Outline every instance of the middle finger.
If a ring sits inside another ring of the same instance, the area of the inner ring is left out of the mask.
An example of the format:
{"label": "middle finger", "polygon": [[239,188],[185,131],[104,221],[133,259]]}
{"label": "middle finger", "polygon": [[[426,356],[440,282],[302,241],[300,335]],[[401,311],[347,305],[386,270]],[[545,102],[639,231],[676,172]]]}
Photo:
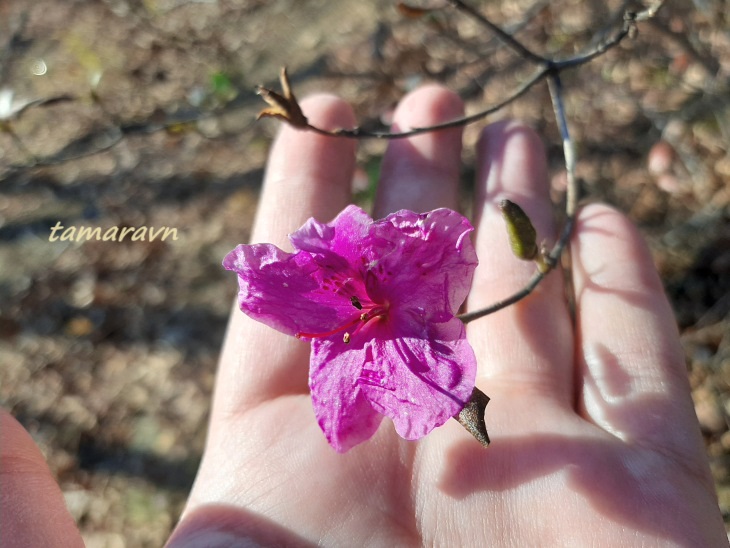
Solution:
{"label": "middle finger", "polygon": [[[455,208],[457,203],[461,152],[461,128],[430,132],[404,139],[397,139],[390,142],[384,157],[381,178],[375,201],[374,218],[380,218],[399,209],[408,209],[421,213],[440,207]],[[422,87],[406,96],[397,107],[394,118],[394,130],[404,130],[441,123],[461,116],[463,112],[463,103],[456,94],[436,84]]]}

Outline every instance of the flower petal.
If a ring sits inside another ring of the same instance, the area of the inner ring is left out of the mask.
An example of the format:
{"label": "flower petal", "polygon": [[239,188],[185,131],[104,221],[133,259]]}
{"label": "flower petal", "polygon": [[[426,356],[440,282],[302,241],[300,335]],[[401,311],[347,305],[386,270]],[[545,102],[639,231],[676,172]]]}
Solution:
{"label": "flower petal", "polygon": [[477,361],[466,339],[464,326],[454,315],[468,293],[477,259],[469,234],[473,229],[466,218],[445,208],[420,215],[404,210],[375,222],[359,207],[349,206],[329,224],[312,219],[289,237],[297,253],[289,254],[270,244],[240,245],[225,258],[223,266],[239,274],[239,305],[246,314],[283,332],[312,338],[310,385],[315,415],[330,444],[341,453],[373,436],[384,414],[392,419],[399,434],[406,439],[419,439],[460,412],[473,391]]}
{"label": "flower petal", "polygon": [[288,236],[294,248],[312,253],[334,254],[345,259],[352,264],[356,262],[359,267],[361,260],[359,250],[363,241],[367,239],[368,230],[374,221],[362,209],[354,205],[348,205],[331,223],[322,223],[311,217],[300,229]]}
{"label": "flower petal", "polygon": [[360,376],[359,382],[361,389],[375,410],[391,418],[399,435],[406,439],[419,439],[461,411],[471,395],[475,383],[476,369],[476,357],[465,336],[465,327],[459,319],[453,319],[447,323],[429,325],[429,338],[401,337],[374,337],[370,342],[371,352]]}
{"label": "flower petal", "polygon": [[340,339],[319,339],[312,341],[309,382],[315,416],[330,445],[337,451],[343,453],[360,443],[369,439],[376,431],[382,419],[382,415],[376,412],[363,394],[358,382],[365,358],[365,348],[361,345],[357,346],[344,344]]}
{"label": "flower petal", "polygon": [[[287,253],[271,244],[238,245],[224,258],[223,267],[238,273],[239,289],[238,299],[241,310],[249,316],[278,330],[291,335],[301,332],[316,333],[328,331],[358,316],[350,300],[349,292],[341,290],[355,284],[351,292],[364,291],[361,284],[353,283],[346,261],[331,257],[326,263],[303,251],[295,254]],[[334,284],[333,280],[337,280],[339,285]]]}
{"label": "flower petal", "polygon": [[[447,209],[438,209],[421,215],[404,209],[374,223],[371,228],[369,245],[364,255],[368,260],[368,272],[363,275],[368,287],[381,291],[382,295],[370,295],[377,300],[388,300],[394,308],[426,310],[430,321],[445,322],[455,315],[469,292],[474,270],[478,262],[469,234],[474,229],[467,219],[458,213]],[[373,275],[376,281],[367,282]]]}

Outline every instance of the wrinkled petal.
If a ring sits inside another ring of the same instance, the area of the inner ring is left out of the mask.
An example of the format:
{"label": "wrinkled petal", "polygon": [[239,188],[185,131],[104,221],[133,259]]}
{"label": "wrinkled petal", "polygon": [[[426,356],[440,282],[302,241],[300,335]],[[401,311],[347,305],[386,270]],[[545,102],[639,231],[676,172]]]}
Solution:
{"label": "wrinkled petal", "polygon": [[474,386],[476,373],[476,357],[465,336],[465,327],[459,319],[453,319],[445,324],[431,324],[429,338],[398,337],[390,338],[375,337],[370,341],[367,359],[361,373],[359,383],[363,393],[371,403],[374,409],[392,419],[399,436],[411,440],[421,438],[459,412],[469,399]]}
{"label": "wrinkled petal", "polygon": [[443,322],[455,315],[469,292],[474,270],[478,262],[469,234],[473,229],[468,220],[456,212],[446,209],[439,209],[421,215],[405,209],[373,223],[367,244],[368,271],[364,276],[368,290],[378,293],[370,296],[376,299],[386,299],[396,308],[417,308],[428,312],[431,321]]}
{"label": "wrinkled petal", "polygon": [[288,236],[295,249],[306,251],[311,253],[334,254],[346,260],[351,264],[360,264],[361,260],[359,250],[362,244],[367,238],[368,231],[373,221],[362,209],[353,205],[346,207],[331,223],[322,223],[311,217],[300,229]]}
{"label": "wrinkled petal", "polygon": [[376,431],[384,416],[375,411],[363,394],[358,382],[363,365],[365,351],[363,346],[350,346],[335,338],[315,340],[312,345],[309,382],[315,416],[330,445],[337,451],[343,453],[358,444],[369,439]]}
{"label": "wrinkled petal", "polygon": [[349,206],[329,224],[311,219],[289,237],[296,251],[293,255],[268,244],[239,246],[224,259],[224,266],[238,274],[240,307],[246,314],[286,333],[312,339],[309,380],[315,415],[331,446],[342,453],[373,436],[384,415],[392,419],[399,434],[408,440],[421,438],[459,412],[470,398],[476,374],[476,358],[465,337],[465,326],[454,316],[469,291],[477,259],[469,234],[473,229],[467,219],[453,211],[442,209],[418,215],[405,209],[376,222],[357,206]]}
{"label": "wrinkled petal", "polygon": [[329,331],[358,315],[351,303],[348,292],[344,292],[339,288],[353,283],[346,263],[333,261],[323,264],[310,254],[302,252],[294,254],[287,253],[271,244],[240,245],[227,255],[222,263],[225,268],[238,273],[239,289],[238,299],[241,310],[249,316],[278,330],[291,335],[301,332],[317,333]]}

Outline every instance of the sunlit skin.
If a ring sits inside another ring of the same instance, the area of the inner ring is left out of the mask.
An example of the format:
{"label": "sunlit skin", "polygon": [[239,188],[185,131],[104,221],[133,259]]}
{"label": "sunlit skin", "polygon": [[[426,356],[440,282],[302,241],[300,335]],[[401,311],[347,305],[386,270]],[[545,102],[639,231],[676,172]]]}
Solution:
{"label": "sunlit skin", "polygon": [[[573,324],[564,299],[564,283],[554,271],[528,300],[468,325],[468,336],[478,358],[477,386],[492,398],[486,413],[492,445],[484,449],[453,420],[416,443],[400,439],[386,419],[374,437],[343,455],[330,448],[316,424],[307,387],[309,345],[233,312],[219,366],[206,451],[188,503],[169,546],[236,546],[251,538],[263,545],[386,546],[728,546],[695,416],[674,320],[649,254],[635,228],[622,215],[604,206],[592,205],[581,210],[571,248],[576,312]],[[533,264],[516,260],[510,251],[497,204],[505,197],[519,204],[535,222],[539,241],[554,238],[543,145],[533,132],[518,124],[503,122],[485,128],[477,148],[477,176],[474,200],[475,245],[480,262],[466,310],[490,304],[519,289],[535,270]],[[310,217],[331,220],[349,201],[356,142],[319,136],[283,127],[272,149],[252,240],[286,247],[286,236]],[[2,429],[2,517],[4,546],[80,546],[79,536],[64,509],[61,494],[27,435],[16,424]],[[373,215],[377,218],[402,208],[425,212],[440,206],[456,208],[461,157],[461,134],[458,128],[389,143]],[[400,129],[451,119],[463,111],[459,98],[441,88],[427,85],[406,96],[394,116]],[[332,128],[355,124],[349,105],[329,95],[303,100],[303,110],[313,123]],[[30,514],[39,526],[31,529],[19,519]],[[15,441],[22,438],[25,454],[18,460]],[[36,481],[20,481],[24,474]]]}

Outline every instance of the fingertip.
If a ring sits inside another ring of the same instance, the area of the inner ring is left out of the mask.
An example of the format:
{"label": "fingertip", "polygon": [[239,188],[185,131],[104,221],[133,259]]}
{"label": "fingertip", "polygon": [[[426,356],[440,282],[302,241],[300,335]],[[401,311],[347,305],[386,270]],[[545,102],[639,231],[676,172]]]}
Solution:
{"label": "fingertip", "polygon": [[402,131],[412,128],[440,123],[461,117],[464,112],[464,103],[460,96],[453,91],[439,84],[430,83],[422,86],[404,96],[397,108],[394,115],[394,124]]}
{"label": "fingertip", "polygon": [[[342,174],[340,169],[329,169],[342,167],[346,171],[354,167],[355,140],[346,138],[319,134],[311,130],[283,124],[271,149],[267,171],[267,181],[272,181],[280,177],[290,178],[302,174],[307,175],[314,170],[317,175],[332,175],[332,180],[337,184],[341,183]],[[300,102],[300,106],[309,123],[318,128],[329,131],[345,128],[351,128],[356,124],[354,110],[349,103],[334,94],[318,93],[306,97]],[[322,162],[314,163],[320,159],[317,155],[323,155],[326,160],[323,170],[318,170]]]}
{"label": "fingertip", "polygon": [[482,130],[477,146],[478,166],[478,200],[487,200],[506,193],[515,198],[524,197],[530,202],[536,194],[539,199],[548,198],[547,160],[543,141],[533,128],[521,122],[513,120],[504,120],[490,125]]}
{"label": "fingertip", "polygon": [[352,128],[356,124],[354,112],[352,107],[348,102],[333,94],[325,93],[316,93],[305,97],[300,104],[302,110],[307,117],[310,123],[325,130],[348,129]]}
{"label": "fingertip", "polygon": [[[375,216],[382,216],[390,212],[403,208],[419,211],[426,211],[439,207],[455,208],[457,204],[461,154],[461,127],[426,132],[406,138],[391,140],[383,160],[381,179],[375,203]],[[464,111],[463,101],[457,94],[438,84],[427,84],[405,95],[395,110],[392,132],[405,132],[411,129],[437,125],[460,118]]]}
{"label": "fingertip", "polygon": [[532,275],[534,268],[531,264],[517,261],[508,244],[503,216],[498,206],[501,200],[508,199],[520,206],[527,215],[537,232],[537,241],[550,245],[556,238],[553,208],[550,200],[545,149],[541,139],[533,129],[517,121],[505,120],[483,128],[477,147],[477,167],[473,218],[476,228],[476,241],[477,253],[481,258],[489,256],[492,260],[489,267],[480,266],[480,275],[489,287],[474,287],[472,303],[501,298],[515,290]]}
{"label": "fingertip", "polygon": [[[532,128],[520,122],[512,120],[505,120],[490,125],[483,129],[477,145],[477,167],[474,209],[474,217],[478,235],[488,240],[488,247],[492,245],[493,237],[490,233],[491,229],[503,230],[502,214],[497,205],[504,199],[508,199],[520,206],[530,219],[537,232],[538,241],[550,245],[555,241],[553,208],[550,199],[546,152],[542,139]],[[480,225],[487,230],[479,230]]]}
{"label": "fingertip", "polygon": [[[283,125],[271,149],[253,231],[251,241],[271,243],[285,249],[291,247],[287,235],[296,230],[312,217],[324,222],[332,220],[351,200],[351,184],[355,166],[355,141],[351,139],[324,135]],[[307,346],[294,339],[272,331],[235,310],[232,316],[220,361],[213,412],[214,416],[226,415],[232,410],[240,410],[244,404],[287,391],[302,392],[307,390],[307,375],[293,374],[294,366],[307,359]],[[300,105],[310,124],[326,130],[352,127],[355,123],[354,111],[347,102],[331,94],[315,94],[302,99]],[[278,367],[269,367],[263,375],[259,369],[241,365],[248,358],[251,364],[275,363]],[[252,346],[249,341],[265,339],[273,343]]]}
{"label": "fingertip", "polygon": [[[355,140],[346,138],[325,135],[284,125],[271,148],[253,237],[254,241],[264,241],[286,246],[286,235],[294,231],[311,216],[323,221],[329,221],[350,202],[351,194],[351,183],[355,166]],[[341,98],[328,94],[316,94],[303,99],[300,105],[310,124],[326,130],[351,127],[356,123],[352,107]]]}

